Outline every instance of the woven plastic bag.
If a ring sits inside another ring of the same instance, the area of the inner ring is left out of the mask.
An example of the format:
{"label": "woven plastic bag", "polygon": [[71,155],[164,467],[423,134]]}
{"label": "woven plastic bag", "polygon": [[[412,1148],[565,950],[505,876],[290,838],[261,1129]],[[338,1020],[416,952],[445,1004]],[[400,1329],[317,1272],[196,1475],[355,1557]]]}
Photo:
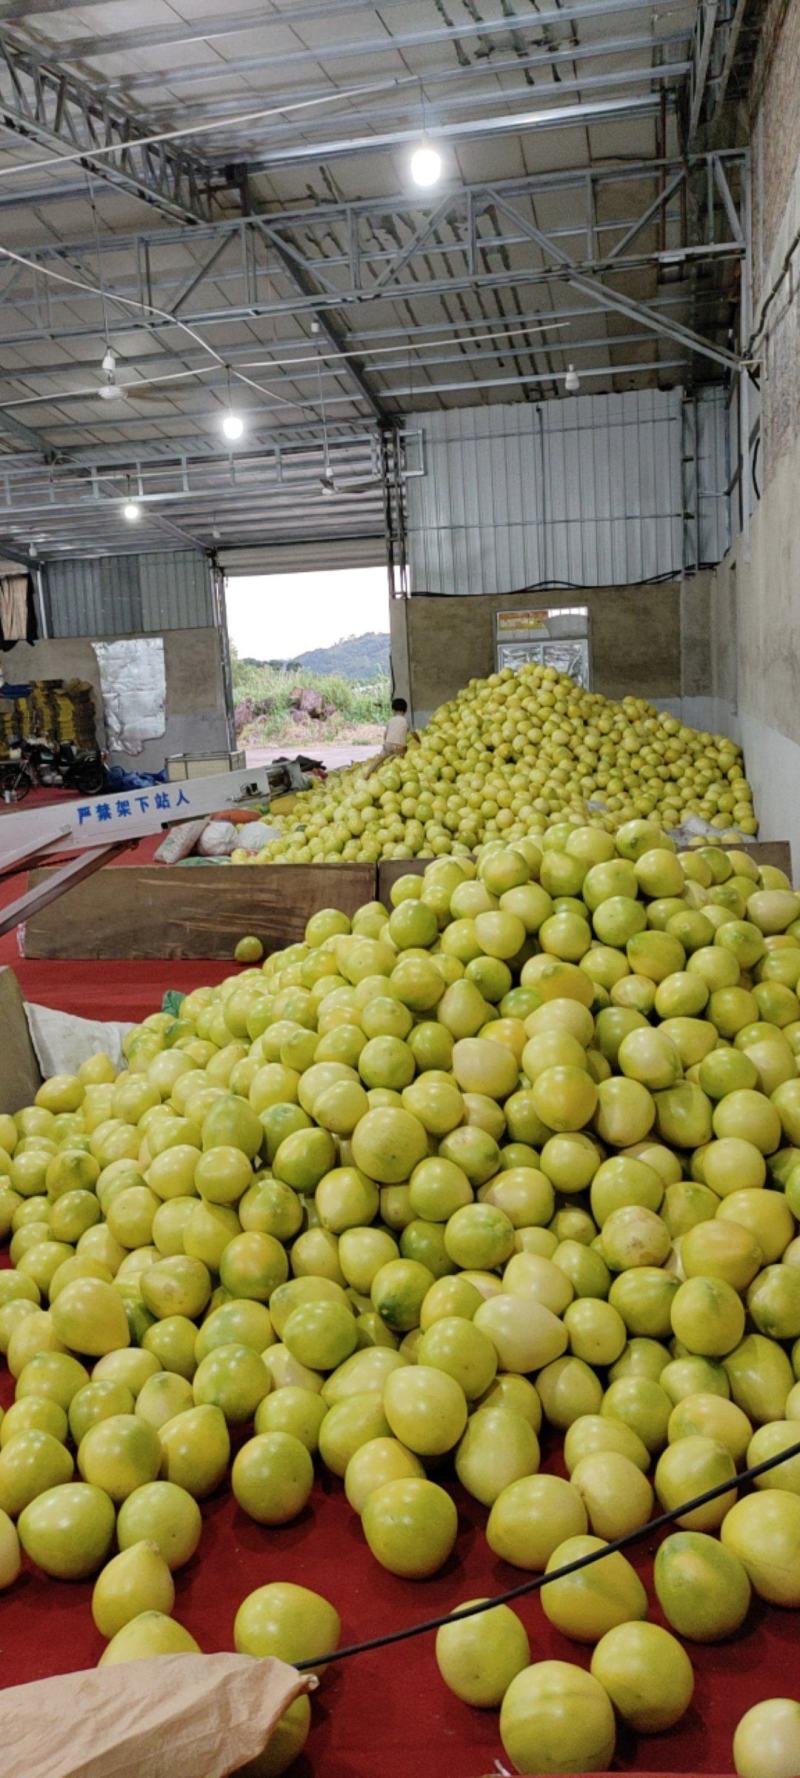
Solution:
{"label": "woven plastic bag", "polygon": [[262,1753],[280,1717],[296,1697],[316,1683],[276,1658],[259,1659],[224,1653],[204,1656],[177,1654],[75,1672],[0,1691],[0,1741],[6,1750],[2,1768],[12,1778],[191,1778],[224,1778]]}

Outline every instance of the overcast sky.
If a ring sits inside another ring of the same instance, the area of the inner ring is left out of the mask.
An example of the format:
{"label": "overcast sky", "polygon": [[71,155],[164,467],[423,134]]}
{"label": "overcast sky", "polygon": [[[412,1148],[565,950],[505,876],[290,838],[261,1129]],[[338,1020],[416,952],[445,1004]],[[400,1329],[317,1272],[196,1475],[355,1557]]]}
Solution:
{"label": "overcast sky", "polygon": [[385,566],[355,570],[247,578],[232,577],[227,584],[228,631],[240,657],[252,656],[258,659],[288,659],[314,648],[329,646],[345,637],[371,632],[389,632],[387,578]]}

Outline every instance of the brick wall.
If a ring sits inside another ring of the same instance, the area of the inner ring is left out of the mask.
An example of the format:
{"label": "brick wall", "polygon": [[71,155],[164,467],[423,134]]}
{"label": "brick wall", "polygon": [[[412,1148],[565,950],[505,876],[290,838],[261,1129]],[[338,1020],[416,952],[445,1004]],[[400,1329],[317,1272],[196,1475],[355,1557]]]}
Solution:
{"label": "brick wall", "polygon": [[[753,150],[753,217],[755,318],[758,324],[766,300],[762,349],[762,481],[771,474],[778,460],[800,436],[800,245],[796,243],[800,219],[800,0],[772,0],[764,21],[750,89],[749,104]],[[769,296],[779,279],[778,291]]]}

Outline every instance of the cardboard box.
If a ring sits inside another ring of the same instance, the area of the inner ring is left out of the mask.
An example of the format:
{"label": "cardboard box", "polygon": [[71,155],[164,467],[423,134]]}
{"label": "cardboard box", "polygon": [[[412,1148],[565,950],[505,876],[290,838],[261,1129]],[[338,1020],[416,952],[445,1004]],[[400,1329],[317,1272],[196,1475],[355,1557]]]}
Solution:
{"label": "cardboard box", "polygon": [[166,762],[167,774],[169,782],[177,782],[200,777],[227,773],[246,769],[246,756],[243,750],[235,750],[203,755],[181,754],[170,756]]}

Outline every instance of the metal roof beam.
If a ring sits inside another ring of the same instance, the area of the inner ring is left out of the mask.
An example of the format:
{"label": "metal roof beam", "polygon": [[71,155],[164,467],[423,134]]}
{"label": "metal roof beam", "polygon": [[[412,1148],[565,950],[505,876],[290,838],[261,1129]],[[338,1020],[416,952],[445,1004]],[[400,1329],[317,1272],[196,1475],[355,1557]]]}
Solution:
{"label": "metal roof beam", "polygon": [[[436,123],[434,131],[437,142],[485,140],[511,133],[575,125],[582,127],[624,115],[635,117],[656,115],[658,103],[656,95],[635,95],[624,98],[604,98],[571,104],[544,105],[535,109],[496,116],[483,116],[457,122]],[[373,154],[407,148],[419,140],[419,125],[385,132],[299,143],[270,150],[250,162],[250,172],[268,172],[277,167],[330,161],[359,154]],[[603,90],[625,85],[658,83],[676,79],[689,70],[691,64],[687,62],[659,67],[586,77],[555,83],[545,90],[547,98],[556,93]]]}
{"label": "metal roof beam", "polygon": [[[4,70],[15,98],[0,95],[0,121],[8,130],[56,154],[81,152],[80,164],[110,184],[130,191],[179,221],[210,220],[214,212],[212,190],[214,171],[172,143],[138,146],[136,138],[142,132],[136,120],[118,106],[98,96],[96,89],[67,75],[54,60],[56,51],[48,51],[45,59],[21,46],[0,26],[0,76]],[[118,151],[112,156],[96,152],[113,146]]]}
{"label": "metal roof beam", "polygon": [[[319,19],[336,18],[357,12],[374,10],[375,0],[342,0],[333,4],[318,0],[303,4],[295,0],[290,20],[283,20],[278,12],[265,18],[262,10],[189,21],[183,27],[167,27],[117,32],[96,38],[81,40],[81,55],[90,54],[84,46],[87,41],[102,44],[104,48],[90,53],[107,53],[113,46],[126,49],[180,42],[224,36],[260,27],[267,23],[289,22],[293,25]],[[86,11],[86,0],[0,0],[0,18],[4,24],[23,24],[29,17],[75,10]],[[381,10],[404,4],[406,0],[381,0]],[[76,40],[65,40],[64,49],[72,49]]]}
{"label": "metal roof beam", "polygon": [[697,11],[694,44],[692,75],[690,83],[689,117],[687,132],[687,141],[690,146],[694,140],[704,109],[710,61],[719,9],[719,0],[703,0]]}
{"label": "metal roof beam", "polygon": [[[468,394],[474,391],[532,385],[540,386],[558,380],[560,373],[550,371],[468,381],[431,383],[424,386],[421,392],[425,395],[452,393]],[[684,359],[651,360],[599,367],[580,367],[581,380],[604,378],[608,379],[618,376],[648,375],[679,371],[685,368]],[[412,384],[396,388],[390,392],[396,397],[420,394],[420,390]]]}
{"label": "metal roof beam", "polygon": [[[470,350],[470,343],[441,340],[440,345],[449,347],[448,352],[418,350],[410,366],[416,372],[448,365],[457,369],[499,361],[530,358],[544,350],[551,354],[572,356],[589,351],[608,351],[624,345],[644,344],[640,333],[607,335],[585,339],[572,339],[556,335],[546,341],[539,335],[525,337],[523,330],[516,328],[512,337],[502,334],[494,341],[479,335],[474,348]],[[384,358],[382,362],[371,362],[369,368],[371,377],[387,378],[401,370],[408,370],[408,354],[404,351]],[[315,384],[319,375],[326,379],[342,376],[341,366],[324,360],[318,370],[310,369],[293,372],[292,379],[297,385]],[[254,423],[263,422],[275,409],[257,403],[247,408],[248,434],[252,432]],[[60,437],[67,433],[86,434],[86,422],[55,423]],[[213,437],[214,421],[208,413],[197,413],[195,428]],[[203,380],[203,390],[223,391],[227,385],[223,375]],[[394,398],[399,392],[397,388],[384,386],[379,393]],[[604,375],[615,366],[604,365],[591,374]],[[428,387],[416,385],[416,393],[425,394]],[[541,380],[552,380],[558,373],[552,371]],[[471,382],[466,378],[462,386],[468,390]],[[583,313],[595,314],[593,307]],[[331,397],[322,404],[327,408]],[[298,400],[298,406],[309,404]]]}
{"label": "metal roof beam", "polygon": [[0,557],[20,564],[33,572],[42,565],[38,555],[33,555],[21,547],[18,539],[2,536],[0,540]]}
{"label": "metal roof beam", "polygon": [[[598,280],[603,275],[655,265],[742,259],[742,236],[731,238],[729,206],[718,202],[717,192],[731,190],[726,174],[744,165],[744,150],[680,161],[642,162],[591,171],[595,190],[626,182],[641,205],[641,183],[667,186],[679,175],[695,182],[698,202],[697,245],[687,245],[671,217],[666,252],[646,243],[633,254],[622,254],[611,233],[601,240],[587,213],[575,233],[579,247],[574,258],[536,228],[520,205],[540,195],[586,187],[586,168],[449,191],[443,195],[324,205],[312,209],[121,237],[109,235],[74,245],[55,241],[27,255],[45,275],[49,263],[80,273],[83,255],[91,291],[87,296],[69,284],[52,286],[35,268],[29,288],[15,291],[10,313],[24,322],[5,344],[42,337],[70,338],[96,334],[97,256],[114,255],[113,272],[102,281],[109,307],[112,336],[146,324],[114,308],[116,295],[159,307],[159,316],[147,312],[146,327],[160,337],[175,325],[168,312],[177,302],[193,325],[229,325],[239,319],[303,312],[317,318],[322,334],[372,416],[384,424],[391,418],[357,347],[353,348],[340,318],[382,298],[404,299],[422,287],[427,295],[569,281],[590,300],[677,340],[689,352],[700,350],[726,366],[738,361],[656,307],[636,303]],[[205,259],[188,274],[175,267],[158,275],[169,246],[190,242]],[[617,226],[623,244],[653,225],[653,200],[632,223],[628,203]],[[147,424],[122,411],[100,418],[99,406],[95,425]],[[497,213],[508,219],[500,237],[507,252],[498,267]],[[228,241],[235,248],[229,262],[219,263]],[[419,287],[412,274],[422,266],[425,280]],[[85,324],[80,315],[88,302],[93,308]],[[531,242],[543,251],[543,260],[529,252]],[[669,216],[665,197],[655,211]],[[291,379],[291,364],[275,367]],[[61,326],[62,303],[69,304]]]}
{"label": "metal roof beam", "polygon": [[[423,75],[401,75],[385,97],[384,105],[394,108],[393,95],[409,95],[419,117],[421,84],[428,96],[436,86],[457,84],[459,99],[435,99],[429,102],[436,118],[447,105],[475,103],[466,95],[468,83],[494,81],[502,74],[518,75],[526,70],[588,60],[601,61],[609,57],[636,54],[642,50],[651,61],[663,51],[666,60],[676,44],[690,44],[693,33],[692,25],[676,18],[671,29],[660,35],[645,34],[595,39],[580,43],[569,43],[514,56],[499,55],[467,65],[448,63],[425,69]],[[233,96],[212,101],[205,97],[181,103],[181,122],[190,126],[195,113],[200,121],[224,121],[229,114],[234,127],[242,98]],[[301,99],[331,98],[331,83],[309,85],[305,78],[278,92],[269,91],[269,102],[277,111]],[[147,120],[175,119],[176,103],[167,99],[147,106]],[[349,86],[348,119],[382,117],[381,111],[357,113],[353,108],[362,91],[356,83]],[[266,137],[286,129],[284,121],[259,126],[259,135]],[[62,47],[65,62],[76,44],[74,39]],[[364,96],[374,90],[374,82],[364,82]],[[311,118],[305,118],[304,132],[311,127]]]}
{"label": "metal roof beam", "polygon": [[[0,100],[0,119],[16,132],[58,152],[61,147],[87,146],[87,153],[82,162],[106,182],[129,187],[167,213],[185,222],[209,221],[212,213],[212,168],[168,143],[140,147],[134,142],[138,127],[132,118],[96,101],[92,91],[59,72],[37,65],[0,30],[0,67],[4,62],[17,97],[17,109]],[[346,374],[375,417],[390,424],[390,417],[357,364],[348,358],[345,362]],[[300,294],[313,301],[316,287],[312,273],[292,265],[290,251],[276,243],[275,251]],[[319,315],[318,323],[331,347],[342,349],[344,335],[336,320]],[[113,144],[124,145],[123,153],[98,158],[92,151]],[[176,301],[179,309],[198,281],[194,274]],[[213,266],[219,252],[215,249],[201,276]],[[246,200],[246,180],[240,190]]]}
{"label": "metal roof beam", "polygon": [[[37,431],[25,424],[0,406],[0,437],[4,434],[25,445],[27,449],[49,458],[54,458],[58,454]],[[2,465],[2,458],[0,458],[0,468]]]}
{"label": "metal roof beam", "polygon": [[[51,473],[39,466],[12,459],[7,472],[14,488],[50,488],[68,481],[70,485],[86,473],[97,470],[144,482],[171,476],[188,485],[190,476],[220,474],[226,486],[231,473],[231,452],[216,438],[211,449],[203,449],[196,432],[187,433],[185,440],[167,439],[160,441],[165,448],[158,457],[135,443],[110,447],[118,456],[110,455],[108,446],[82,448]],[[253,467],[262,470],[271,459],[290,472],[323,454],[322,428],[305,425],[256,434],[248,439],[247,449],[234,456],[234,475],[245,478]],[[328,447],[337,462],[351,461],[372,464],[378,450],[376,429],[364,422],[352,421],[328,428]]]}
{"label": "metal roof beam", "polygon": [[[689,60],[660,62],[656,65],[555,80],[534,89],[541,96],[563,98],[563,94],[610,90],[638,84],[676,82],[688,73],[692,65]],[[477,105],[507,105],[521,100],[530,101],[533,91],[529,84],[501,87],[478,96],[464,92],[440,99],[429,107],[428,128],[438,138],[446,134],[445,113],[473,109]],[[393,129],[407,120],[413,124],[413,140],[419,137],[420,105],[418,96],[406,104],[395,104],[391,95],[386,95],[380,109],[348,110],[344,119],[349,129],[377,124],[384,129],[369,140],[377,149],[390,144],[395,138],[386,134],[387,113],[391,116]],[[526,59],[517,64],[517,70],[533,66],[554,67],[562,63],[576,63],[589,56],[595,60],[598,46],[591,45]],[[259,144],[280,143],[292,130],[286,120],[258,129]],[[313,137],[321,130],[330,130],[330,120],[321,118],[315,122],[307,121],[304,128],[304,154],[311,151]],[[271,158],[269,147],[260,147],[257,158],[249,160],[250,171],[269,167]],[[214,163],[226,163],[232,158],[228,138],[213,154]],[[241,143],[251,143],[253,138],[244,127]],[[342,138],[350,153],[352,138]],[[496,73],[490,63],[482,72]]]}
{"label": "metal roof beam", "polygon": [[698,353],[729,369],[741,369],[741,358],[671,318],[655,312],[648,305],[610,288],[597,277],[588,275],[543,231],[513,209],[506,200],[498,197],[498,207],[515,220],[529,239],[554,261],[556,275],[606,310],[619,313],[639,322],[650,331],[672,339],[692,353]]}
{"label": "metal roof beam", "polygon": [[[426,296],[543,286],[564,281],[559,267],[527,265],[500,271],[452,271],[437,278],[429,278],[423,288],[409,281],[384,289],[381,294],[391,300],[422,294]],[[319,315],[321,327],[327,308],[340,309],[370,300],[368,289],[344,290],[338,298],[282,298],[263,302],[234,303],[191,312],[192,325],[208,327],[302,312]],[[39,340],[97,338],[97,321],[61,325],[51,318],[47,325],[34,315],[30,327],[0,336],[0,346],[18,346]],[[620,273],[676,263],[673,255],[643,252],[620,263],[590,260],[581,264],[584,271],[593,273],[599,269]],[[739,243],[723,242],[685,249],[680,256],[684,265],[740,259],[743,251]],[[109,337],[130,336],[138,327],[135,317],[109,320]],[[174,323],[148,320],[147,331],[159,336]],[[490,252],[495,244],[489,240],[483,244]],[[52,396],[53,404],[58,405],[58,391]],[[348,350],[339,343],[337,350]]]}
{"label": "metal roof beam", "polygon": [[61,183],[52,178],[46,187],[28,188],[13,192],[0,185],[0,208],[18,208],[23,207],[32,210],[54,202],[65,200],[80,199],[85,201],[87,193],[85,179],[80,183]]}
{"label": "metal roof beam", "polygon": [[[549,310],[527,311],[507,317],[497,316],[488,322],[479,317],[379,329],[350,328],[348,332],[351,348],[367,359],[402,340],[402,349],[415,351],[430,341],[443,344],[449,334],[461,335],[463,345],[472,344],[472,330],[484,337],[494,329],[498,338],[505,339],[510,329],[518,340],[529,330],[536,338],[538,350],[547,333],[572,320],[595,315],[594,304]],[[270,370],[270,359],[257,359],[258,352],[278,352],[274,368],[286,370],[291,377],[296,365],[308,364],[311,341],[304,335],[295,338],[261,343],[257,341],[227,349],[226,356],[232,367]],[[0,366],[0,383],[18,383],[34,377],[60,375],[71,369],[78,374],[94,367],[81,360]],[[165,347],[160,364],[187,360],[199,366],[204,360],[199,352]],[[153,368],[156,361],[152,352],[127,353],[120,363],[123,369]],[[661,294],[651,306],[668,309],[680,306],[686,299],[679,294]],[[717,291],[698,292],[694,301],[716,302]],[[56,404],[73,397],[74,392],[63,390],[47,399]],[[341,374],[324,354],[323,375]],[[548,349],[566,349],[566,342],[557,339],[546,342]],[[297,347],[297,361],[279,356]],[[203,388],[213,387],[213,378],[203,378]],[[512,341],[504,347],[509,352],[519,349]],[[287,430],[300,429],[302,422]],[[584,342],[575,341],[575,350]]]}
{"label": "metal roof beam", "polygon": [[[186,318],[198,326],[228,326],[235,321],[303,312],[335,322],[330,347],[342,355],[342,370],[352,366],[364,376],[364,362],[335,323],[344,312],[362,314],[371,299],[406,297],[417,286],[410,276],[415,260],[423,265],[426,295],[562,282],[563,272],[551,253],[543,264],[524,250],[533,237],[518,202],[586,185],[586,169],[452,191],[446,198],[411,198],[322,206],[315,210],[201,226],[192,234],[167,230],[140,236],[100,237],[100,254],[110,253],[125,266],[125,282],[120,290],[118,269],[105,279],[112,337],[130,334],[136,323],[131,313],[116,314],[114,294],[156,302],[164,312],[186,291],[186,273],[157,273],[163,247],[189,239],[214,263],[206,281],[195,286]],[[720,207],[716,204],[716,219],[706,217],[704,206],[716,198],[711,156],[691,157],[686,176],[695,182],[700,206],[697,246],[686,246],[682,234],[671,233],[665,253],[654,243],[624,257],[616,255],[613,233],[599,240],[586,215],[576,233],[577,261],[562,258],[585,276],[671,264],[741,259],[743,244],[720,227]],[[96,334],[96,316],[81,320],[81,309],[96,300],[66,286],[67,298],[50,291],[46,313],[38,307],[35,272],[33,292],[17,296],[11,308],[16,328],[0,344],[15,345],[40,337],[81,338]],[[678,161],[599,169],[591,175],[599,197],[606,185],[627,181],[638,195],[642,183],[670,182],[684,166]],[[96,280],[96,242],[77,244],[51,243],[29,256],[45,268],[51,260],[80,270],[81,255],[86,255],[93,285]],[[485,230],[499,204],[512,219],[501,236],[514,259],[497,266],[497,229]],[[447,226],[447,239],[419,244],[433,209]],[[652,202],[632,224],[629,204],[617,224],[621,236],[633,228],[640,234],[652,212]],[[241,237],[254,233],[268,245],[266,264],[241,247]],[[712,158],[729,171],[743,164],[743,150]],[[165,314],[147,321],[161,339],[174,324]],[[217,250],[223,240],[236,248],[228,266],[219,267]],[[281,288],[280,280],[288,274],[309,296]],[[393,224],[392,245],[385,247],[387,219]],[[332,241],[341,243],[339,253],[320,250]],[[70,304],[62,324],[59,319],[62,299]]]}
{"label": "metal roof beam", "polygon": [[[288,208],[265,209],[257,215],[214,220],[189,231],[176,225],[168,229],[139,230],[129,234],[100,235],[100,250],[117,253],[126,248],[135,254],[142,245],[157,246],[215,240],[220,231],[234,232],[257,223],[311,230],[317,227],[333,227],[351,219],[377,220],[388,215],[402,220],[407,214],[417,214],[440,200],[441,193],[428,195],[407,190],[383,196],[350,201],[345,200]],[[456,187],[451,194],[454,204],[473,193],[479,197],[487,191],[507,197],[527,197],[584,187],[588,170],[582,165],[546,172],[529,173],[505,180]],[[634,184],[669,176],[684,166],[691,173],[703,174],[712,157],[700,152],[688,157],[674,156],[595,165],[590,172],[597,185]],[[97,243],[92,236],[73,241],[49,240],[25,250],[30,258],[60,260],[71,254],[96,254]],[[716,159],[727,166],[744,163],[747,151],[742,147],[716,151]]]}
{"label": "metal roof beam", "polygon": [[723,106],[735,60],[748,0],[736,0],[734,12],[729,21],[720,25],[719,30],[723,46],[723,56],[719,77],[714,84],[710,96],[710,115],[709,122],[713,122]]}
{"label": "metal roof beam", "polygon": [[[416,112],[420,114],[420,86],[424,87],[426,98],[439,85],[457,83],[459,95],[466,93],[467,83],[507,74],[518,75],[525,70],[587,60],[602,60],[609,56],[635,54],[643,50],[649,58],[673,52],[673,45],[692,42],[692,26],[677,19],[671,30],[660,35],[652,34],[605,38],[537,51],[529,55],[496,56],[463,66],[459,61],[425,69],[424,74],[400,76],[386,97],[385,106],[394,110],[393,94],[416,93]],[[242,104],[240,99],[230,96],[212,100],[205,98],[181,101],[180,115],[183,124],[190,126],[195,115],[201,122],[230,120],[233,127]],[[270,103],[277,107],[294,103],[299,98],[306,100],[331,96],[331,84],[310,86],[305,79],[279,93],[269,92]],[[176,105],[166,100],[147,106],[147,117],[153,124],[164,119],[168,125],[175,117]],[[441,109],[457,101],[429,99],[431,123],[438,117]],[[267,137],[287,127],[283,122],[272,125],[265,123],[259,127],[259,136]],[[364,83],[363,87],[350,87],[351,104],[369,89],[374,92],[374,83]],[[347,115],[354,118],[360,115],[351,109]],[[458,104],[475,102],[461,97]],[[305,128],[312,127],[307,117]]]}
{"label": "metal roof beam", "polygon": [[[205,63],[170,72],[167,85],[173,88],[232,74],[250,73],[257,67],[267,66],[273,71],[289,67],[302,67],[315,62],[327,66],[338,60],[365,60],[391,52],[402,53],[411,49],[518,32],[546,44],[548,26],[562,32],[566,24],[587,22],[594,18],[651,11],[650,0],[586,0],[586,4],[576,4],[539,12],[514,13],[396,34],[353,41],[344,40],[275,54],[268,52],[211,64]],[[165,83],[162,70],[132,76],[120,75],[100,84],[99,90],[128,94]],[[660,14],[671,8],[685,5],[685,0],[661,0]],[[277,20],[265,19],[260,22],[264,30]]]}
{"label": "metal roof beam", "polygon": [[[373,388],[361,362],[348,352],[349,340],[346,330],[334,313],[328,313],[314,304],[312,311],[319,332],[339,358],[342,370],[353,386],[357,397],[366,404],[373,417],[382,425],[390,428],[394,423],[393,418],[380,396]],[[298,260],[285,243],[273,237],[266,222],[260,217],[254,217],[254,222],[266,239],[294,287],[304,297],[313,301],[320,295],[318,278]],[[245,180],[245,198],[247,195],[247,185]]]}

